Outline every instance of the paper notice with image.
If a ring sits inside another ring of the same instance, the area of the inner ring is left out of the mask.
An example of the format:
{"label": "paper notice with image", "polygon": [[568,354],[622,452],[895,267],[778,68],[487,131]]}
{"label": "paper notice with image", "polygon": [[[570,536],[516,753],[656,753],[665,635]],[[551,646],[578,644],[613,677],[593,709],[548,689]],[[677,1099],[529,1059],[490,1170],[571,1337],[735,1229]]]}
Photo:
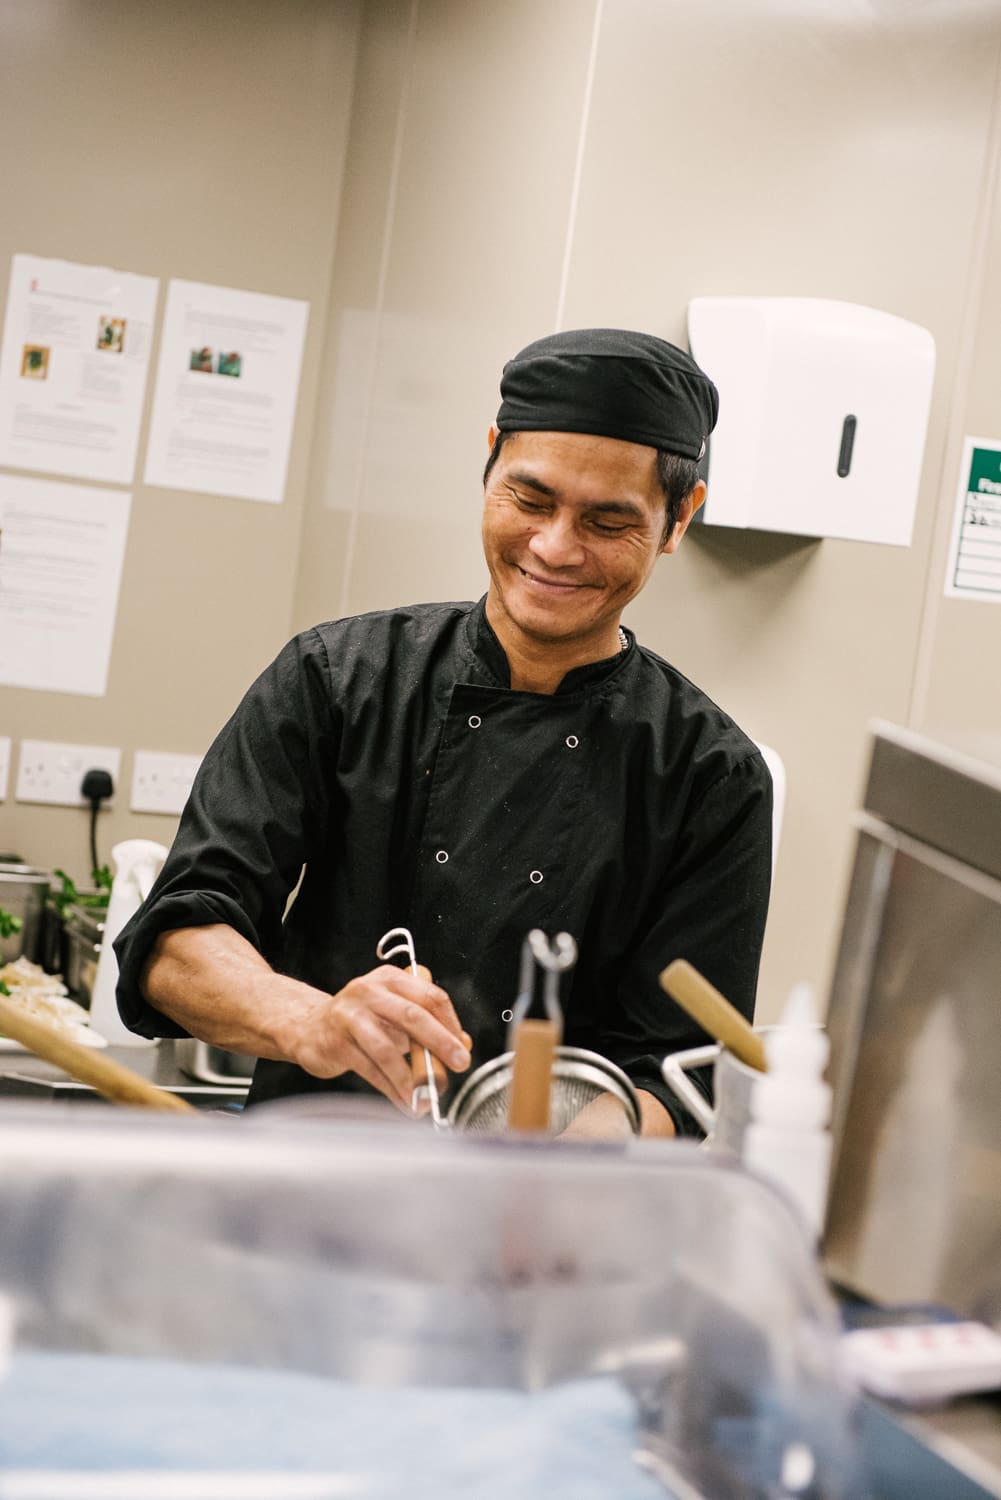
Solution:
{"label": "paper notice with image", "polygon": [[127,532],[131,497],[130,493],[0,474],[0,685],[97,696],[105,694]]}
{"label": "paper notice with image", "polygon": [[277,502],[283,500],[308,312],[307,302],[172,279],[169,283],[145,473],[146,484],[260,501]]}
{"label": "paper notice with image", "polygon": [[1001,603],[1001,442],[977,438],[967,438],[964,445],[959,487],[955,504],[945,587],[945,596]]}
{"label": "paper notice with image", "polygon": [[158,289],[156,278],[21,254],[13,256],[0,359],[0,464],[66,476],[128,484],[133,481]]}

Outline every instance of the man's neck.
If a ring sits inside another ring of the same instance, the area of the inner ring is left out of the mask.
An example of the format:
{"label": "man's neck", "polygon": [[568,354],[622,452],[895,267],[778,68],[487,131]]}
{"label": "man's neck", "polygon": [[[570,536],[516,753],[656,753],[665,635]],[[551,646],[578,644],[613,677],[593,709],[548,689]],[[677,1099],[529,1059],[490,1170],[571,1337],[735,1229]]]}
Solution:
{"label": "man's neck", "polygon": [[565,641],[540,639],[526,635],[488,595],[486,607],[487,618],[505,653],[509,667],[511,689],[518,691],[552,695],[568,673],[578,667],[615,656],[621,648],[618,621],[612,622],[595,637]]}

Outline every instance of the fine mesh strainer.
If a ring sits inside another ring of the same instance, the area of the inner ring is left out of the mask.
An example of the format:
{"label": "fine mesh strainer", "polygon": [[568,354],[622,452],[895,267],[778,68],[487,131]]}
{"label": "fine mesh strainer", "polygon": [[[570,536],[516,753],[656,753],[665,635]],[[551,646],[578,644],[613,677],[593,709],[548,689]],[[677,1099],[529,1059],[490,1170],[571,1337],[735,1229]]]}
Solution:
{"label": "fine mesh strainer", "polygon": [[[413,1106],[416,1111],[420,1098],[429,1098],[433,1125],[438,1131],[453,1128],[469,1133],[500,1134],[512,1129],[540,1129],[555,1136],[564,1132],[586,1106],[604,1095],[614,1097],[622,1105],[631,1133],[640,1133],[641,1117],[638,1097],[629,1076],[607,1059],[589,1050],[559,1045],[562,1029],[562,1012],[559,1001],[560,977],[576,962],[577,948],[571,935],[560,932],[552,945],[538,928],[526,935],[522,950],[519,990],[509,1027],[510,1050],[480,1066],[465,1080],[446,1115],[441,1114],[430,1056],[425,1052],[420,1085],[414,1089]],[[377,944],[376,955],[385,960],[404,956],[412,973],[419,973],[412,934],[403,927],[389,930]],[[530,1019],[539,973],[543,976],[542,995],[546,1021]]]}
{"label": "fine mesh strainer", "polygon": [[[558,1046],[553,1057],[549,1102],[549,1132],[558,1135],[567,1128],[585,1106],[603,1095],[612,1095],[623,1105],[632,1133],[638,1133],[640,1128],[640,1109],[635,1089],[629,1078],[614,1064],[594,1052],[578,1048]],[[508,1128],[514,1068],[514,1052],[508,1052],[478,1068],[466,1081],[453,1101],[447,1117],[449,1124],[463,1132],[487,1134],[503,1134]]]}
{"label": "fine mesh strainer", "polygon": [[[528,934],[523,945],[519,991],[509,1028],[509,1051],[478,1068],[462,1086],[448,1113],[449,1124],[465,1132],[498,1134],[510,1129],[534,1129],[561,1135],[586,1106],[606,1094],[619,1099],[633,1134],[640,1130],[640,1106],[634,1087],[626,1075],[607,1059],[587,1050],[559,1045],[562,1034],[562,1012],[559,1001],[560,978],[576,961],[577,948],[570,934],[560,933],[552,944],[538,928]],[[546,1021],[529,1019],[540,971]]]}

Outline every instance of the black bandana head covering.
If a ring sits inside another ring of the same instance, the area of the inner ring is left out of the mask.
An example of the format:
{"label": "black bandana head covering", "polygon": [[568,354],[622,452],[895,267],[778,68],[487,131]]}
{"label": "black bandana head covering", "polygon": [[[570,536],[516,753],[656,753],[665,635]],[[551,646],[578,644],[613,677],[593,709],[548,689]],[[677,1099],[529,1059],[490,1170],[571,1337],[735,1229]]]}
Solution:
{"label": "black bandana head covering", "polygon": [[588,433],[630,441],[699,460],[718,416],[718,396],[715,386],[686,352],[650,334],[612,329],[588,329],[563,332],[532,342],[505,365],[501,382],[501,404],[497,418],[498,429]]}

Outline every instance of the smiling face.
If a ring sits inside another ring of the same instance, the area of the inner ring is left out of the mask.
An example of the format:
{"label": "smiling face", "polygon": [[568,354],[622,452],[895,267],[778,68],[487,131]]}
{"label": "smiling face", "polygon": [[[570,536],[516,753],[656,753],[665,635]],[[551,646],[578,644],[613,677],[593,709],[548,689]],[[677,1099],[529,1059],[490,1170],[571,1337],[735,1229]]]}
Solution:
{"label": "smiling face", "polygon": [[655,448],[591,434],[520,431],[509,434],[485,484],[482,536],[490,580],[486,612],[505,649],[546,646],[572,653],[573,665],[615,654],[620,613],[645,585],[661,552],[674,552],[705,490],[701,484],[683,505],[679,520],[665,543],[665,497],[657,478]]}

